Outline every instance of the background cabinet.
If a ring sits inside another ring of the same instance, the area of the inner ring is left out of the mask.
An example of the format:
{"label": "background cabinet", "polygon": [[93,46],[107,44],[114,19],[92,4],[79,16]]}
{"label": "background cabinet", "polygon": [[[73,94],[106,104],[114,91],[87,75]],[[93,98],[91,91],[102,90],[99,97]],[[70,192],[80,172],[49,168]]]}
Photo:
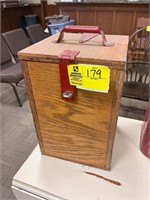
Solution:
{"label": "background cabinet", "polygon": [[149,7],[148,3],[146,4],[142,3],[137,4],[125,3],[76,3],[58,3],[59,7],[59,10],[60,14],[66,15],[70,15],[70,19],[75,19],[77,25],[94,25],[99,26],[103,29],[106,34],[128,35],[130,35],[135,31],[137,23],[137,18],[142,17],[148,18],[149,16]]}
{"label": "background cabinet", "polygon": [[41,4],[30,4],[26,6],[14,7],[2,9],[1,6],[1,32],[5,32],[11,30],[19,28],[19,20],[22,15],[29,14],[36,14],[38,17],[38,22],[46,29],[45,17],[48,16],[61,14],[70,16],[70,18],[75,20],[77,25],[96,25],[102,27],[102,28],[106,34],[129,35],[129,36],[135,31],[137,22],[137,18],[142,17],[149,18],[149,3],[70,3],[62,2],[55,5],[48,5],[46,1],[41,1]]}

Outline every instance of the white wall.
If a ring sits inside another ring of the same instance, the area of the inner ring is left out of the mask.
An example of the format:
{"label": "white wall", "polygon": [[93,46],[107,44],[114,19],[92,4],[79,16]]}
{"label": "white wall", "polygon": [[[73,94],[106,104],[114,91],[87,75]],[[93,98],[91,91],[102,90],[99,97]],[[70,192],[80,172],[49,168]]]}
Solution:
{"label": "white wall", "polygon": [[37,4],[35,3],[41,3],[41,0],[22,0],[22,2],[26,3],[35,4],[33,3]]}
{"label": "white wall", "polygon": [[59,0],[20,0],[24,3],[28,3],[32,4],[36,3],[34,4],[39,3],[41,3],[41,1],[47,1],[48,4],[55,4],[55,2],[59,2]]}
{"label": "white wall", "polygon": [[59,0],[47,0],[47,4],[49,5],[52,4],[56,4],[54,3],[59,2]]}

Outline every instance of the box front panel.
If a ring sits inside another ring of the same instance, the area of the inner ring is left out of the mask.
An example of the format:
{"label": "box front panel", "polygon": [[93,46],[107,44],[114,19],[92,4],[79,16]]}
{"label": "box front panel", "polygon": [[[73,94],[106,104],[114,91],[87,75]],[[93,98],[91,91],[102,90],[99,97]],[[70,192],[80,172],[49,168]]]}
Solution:
{"label": "box front panel", "polygon": [[41,147],[44,154],[89,165],[97,167],[105,168],[106,150],[108,142],[109,136],[109,129],[111,117],[112,106],[112,102],[115,84],[116,73],[116,69],[111,69],[110,80],[110,89],[108,94],[77,89],[77,96],[75,101],[71,102],[61,99],[60,81],[59,72],[59,65],[51,63],[27,62],[33,95],[36,108],[37,116],[40,129]]}

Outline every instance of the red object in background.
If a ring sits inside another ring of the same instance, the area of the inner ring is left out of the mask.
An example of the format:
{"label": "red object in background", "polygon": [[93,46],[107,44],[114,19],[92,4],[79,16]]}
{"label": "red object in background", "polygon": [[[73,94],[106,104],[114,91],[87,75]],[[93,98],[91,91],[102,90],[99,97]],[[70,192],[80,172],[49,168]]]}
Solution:
{"label": "red object in background", "polygon": [[146,111],[144,122],[142,125],[141,134],[140,143],[140,147],[141,151],[146,157],[150,158],[150,103],[149,101],[148,107]]}

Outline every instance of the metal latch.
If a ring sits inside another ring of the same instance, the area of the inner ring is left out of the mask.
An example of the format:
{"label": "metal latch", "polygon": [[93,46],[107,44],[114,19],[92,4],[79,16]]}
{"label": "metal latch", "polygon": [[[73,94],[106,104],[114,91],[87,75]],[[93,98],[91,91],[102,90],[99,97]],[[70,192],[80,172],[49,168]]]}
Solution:
{"label": "metal latch", "polygon": [[76,57],[79,53],[79,51],[76,51],[66,50],[58,56],[59,61],[60,59],[59,66],[60,76],[61,92],[62,99],[72,101],[74,101],[76,94],[76,90],[75,86],[70,85],[69,80],[67,67],[70,63],[71,64],[75,63],[75,59]]}

